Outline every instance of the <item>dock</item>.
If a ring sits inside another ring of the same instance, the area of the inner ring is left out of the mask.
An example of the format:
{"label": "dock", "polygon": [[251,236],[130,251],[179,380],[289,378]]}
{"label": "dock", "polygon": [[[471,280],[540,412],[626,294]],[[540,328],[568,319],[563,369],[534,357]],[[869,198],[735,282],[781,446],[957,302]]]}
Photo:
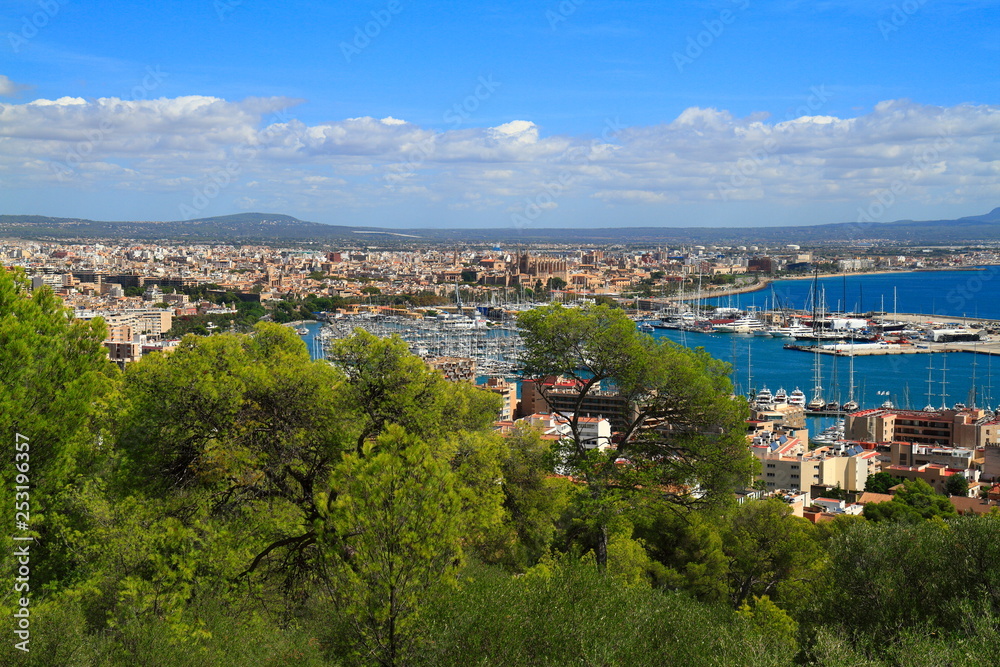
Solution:
{"label": "dock", "polygon": [[838,348],[810,345],[784,344],[784,349],[796,350],[806,352],[845,357],[856,356],[876,356],[914,354],[930,354],[960,352],[1000,356],[1000,341],[992,340],[977,342],[954,342],[944,343],[922,342],[917,344],[903,345],[890,344],[886,346],[872,347],[863,347],[859,344],[852,349],[849,344],[845,347]]}

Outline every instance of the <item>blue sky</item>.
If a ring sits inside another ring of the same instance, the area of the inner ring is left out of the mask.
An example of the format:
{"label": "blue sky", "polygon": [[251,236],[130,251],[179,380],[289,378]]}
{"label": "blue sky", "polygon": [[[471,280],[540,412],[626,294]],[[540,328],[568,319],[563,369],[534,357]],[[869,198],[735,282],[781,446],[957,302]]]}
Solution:
{"label": "blue sky", "polygon": [[345,3],[247,0],[181,0],[164,4],[86,0],[7,0],[0,13],[0,211],[109,219],[178,219],[253,210],[279,212],[321,222],[399,227],[506,227],[758,225],[953,217],[983,213],[1000,203],[1000,2],[950,0],[766,2],[743,0],[667,3],[584,0],[447,3],[411,0],[382,0]]}

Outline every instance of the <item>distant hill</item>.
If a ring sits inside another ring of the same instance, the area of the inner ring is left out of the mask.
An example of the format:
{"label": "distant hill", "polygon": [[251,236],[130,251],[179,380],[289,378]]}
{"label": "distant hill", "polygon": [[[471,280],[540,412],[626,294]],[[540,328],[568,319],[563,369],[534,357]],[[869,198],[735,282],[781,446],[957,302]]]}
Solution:
{"label": "distant hill", "polygon": [[793,243],[812,245],[827,245],[857,242],[912,244],[990,242],[1000,241],[1000,210],[999,206],[986,214],[946,220],[857,223],[853,222],[795,226],[724,228],[699,227],[676,228],[636,227],[585,229],[542,228],[534,229],[499,228],[481,229],[396,229],[360,226],[332,225],[304,221],[284,214],[244,213],[181,221],[100,221],[27,215],[0,215],[0,237],[42,239],[123,239],[204,242],[274,243],[337,242],[352,241],[382,244],[409,242],[517,242],[630,243],[700,243],[704,244]]}
{"label": "distant hill", "polygon": [[26,215],[0,215],[0,237],[47,238],[102,238],[109,239],[170,240],[197,242],[223,241],[232,242],[319,241],[354,237],[354,231],[374,228],[336,226],[304,221],[283,214],[242,213],[181,221],[97,221],[85,219],[60,218]]}

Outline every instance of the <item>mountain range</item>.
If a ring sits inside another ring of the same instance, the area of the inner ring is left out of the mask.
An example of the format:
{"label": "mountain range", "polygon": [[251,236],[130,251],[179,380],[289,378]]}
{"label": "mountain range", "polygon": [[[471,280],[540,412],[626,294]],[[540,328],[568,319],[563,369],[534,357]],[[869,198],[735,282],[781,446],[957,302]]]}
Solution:
{"label": "mountain range", "polygon": [[554,228],[400,229],[315,223],[280,214],[244,213],[180,221],[101,221],[28,215],[0,215],[0,238],[68,240],[92,239],[190,242],[269,243],[351,243],[359,245],[380,245],[427,242],[474,243],[529,243],[650,244],[707,244],[794,243],[810,245],[838,245],[959,243],[1000,242],[1000,211],[999,207],[985,214],[950,220],[833,223],[813,225],[758,227],[636,227],[577,229]]}

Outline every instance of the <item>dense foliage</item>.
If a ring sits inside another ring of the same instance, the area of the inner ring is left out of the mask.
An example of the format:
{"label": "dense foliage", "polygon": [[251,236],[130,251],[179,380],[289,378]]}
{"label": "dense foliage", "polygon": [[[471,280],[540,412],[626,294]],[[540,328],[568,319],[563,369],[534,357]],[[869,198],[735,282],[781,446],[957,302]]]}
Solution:
{"label": "dense foliage", "polygon": [[[193,665],[857,665],[992,664],[1000,641],[1000,516],[950,516],[921,485],[908,484],[880,517],[851,517],[813,526],[779,500],[733,504],[730,489],[750,473],[748,459],[734,445],[745,405],[730,398],[724,367],[699,352],[656,346],[622,326],[610,309],[542,311],[527,322],[536,332],[527,358],[531,369],[612,379],[647,414],[675,429],[649,429],[637,420],[619,447],[633,465],[614,465],[609,454],[551,442],[525,427],[504,438],[491,430],[499,399],[470,385],[449,383],[408,353],[404,343],[357,333],[331,349],[332,363],[310,361],[302,340],[285,327],[262,322],[249,333],[185,338],[177,351],[144,359],[121,372],[103,358],[103,325],[74,322],[46,289],[31,293],[22,274],[0,273],[0,417],[7,462],[14,462],[16,432],[31,441],[31,589],[31,652],[3,646],[0,663],[69,666]],[[7,585],[0,608],[8,624],[20,603]],[[3,498],[13,506],[13,466],[3,467]],[[15,558],[5,549],[1,567],[13,578]],[[572,478],[551,472],[558,466],[572,468]]]}

